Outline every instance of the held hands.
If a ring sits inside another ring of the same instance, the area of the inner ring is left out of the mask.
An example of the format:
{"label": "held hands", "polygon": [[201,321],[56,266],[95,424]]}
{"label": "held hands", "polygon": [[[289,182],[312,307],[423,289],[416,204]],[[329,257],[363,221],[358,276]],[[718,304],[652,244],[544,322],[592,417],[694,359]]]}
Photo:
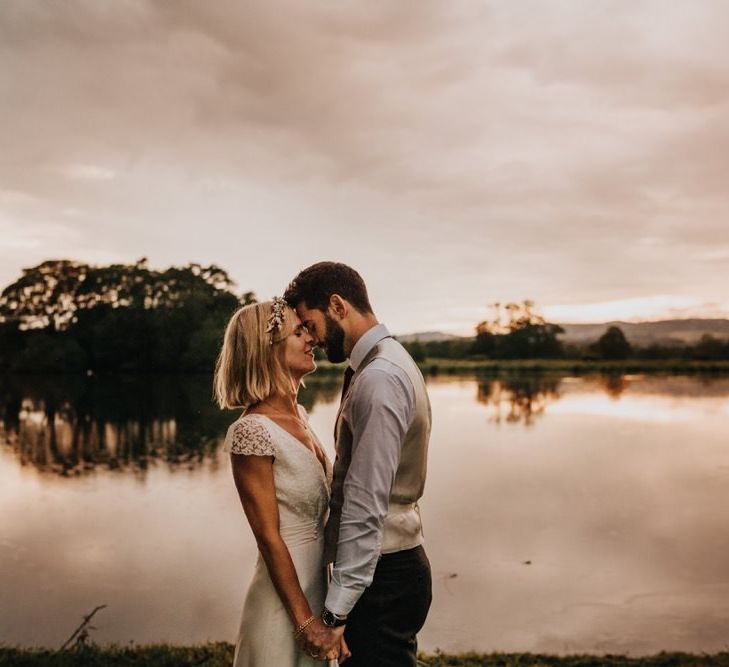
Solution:
{"label": "held hands", "polygon": [[352,654],[348,647],[342,632],[340,640],[339,653],[339,663],[340,665],[346,661]]}
{"label": "held hands", "polygon": [[330,628],[325,625],[320,618],[316,618],[301,631],[297,638],[298,645],[304,652],[318,660],[331,660],[339,658],[340,663],[344,662],[351,654],[344,639],[344,627]]}

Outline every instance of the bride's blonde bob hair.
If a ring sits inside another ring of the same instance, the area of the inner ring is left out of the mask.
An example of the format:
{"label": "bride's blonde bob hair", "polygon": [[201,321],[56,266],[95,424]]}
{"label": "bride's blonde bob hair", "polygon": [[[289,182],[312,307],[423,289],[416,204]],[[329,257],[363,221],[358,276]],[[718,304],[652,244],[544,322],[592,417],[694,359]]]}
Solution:
{"label": "bride's blonde bob hair", "polygon": [[283,322],[271,332],[265,332],[272,314],[272,300],[244,306],[235,312],[227,325],[221,351],[217,360],[214,378],[214,397],[219,406],[224,409],[245,408],[262,401],[275,393],[288,393],[297,389],[285,362],[285,345],[280,344],[295,330],[299,323],[296,313],[288,306],[283,308]]}

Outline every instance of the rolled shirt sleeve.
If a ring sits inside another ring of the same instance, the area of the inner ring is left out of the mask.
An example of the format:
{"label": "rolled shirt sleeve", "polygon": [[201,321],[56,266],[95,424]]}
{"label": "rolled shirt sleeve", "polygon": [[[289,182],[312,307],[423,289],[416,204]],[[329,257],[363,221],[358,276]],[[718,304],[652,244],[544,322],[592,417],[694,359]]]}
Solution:
{"label": "rolled shirt sleeve", "polygon": [[336,558],[325,607],[336,614],[348,614],[364,591],[371,583],[381,550],[384,522],[405,436],[414,418],[415,396],[412,384],[406,373],[397,366],[383,359],[376,359],[364,369],[353,387],[344,415],[352,431],[352,456],[343,487],[343,502]]}

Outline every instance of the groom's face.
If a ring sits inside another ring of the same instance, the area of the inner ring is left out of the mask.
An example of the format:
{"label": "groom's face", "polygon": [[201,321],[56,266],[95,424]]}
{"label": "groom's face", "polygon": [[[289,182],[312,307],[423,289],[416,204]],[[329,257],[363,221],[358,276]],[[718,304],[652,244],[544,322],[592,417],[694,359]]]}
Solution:
{"label": "groom's face", "polygon": [[328,312],[309,308],[305,304],[301,304],[295,309],[302,322],[313,337],[316,345],[324,350],[329,361],[333,363],[339,363],[347,359],[344,345],[345,332],[340,324],[330,316]]}

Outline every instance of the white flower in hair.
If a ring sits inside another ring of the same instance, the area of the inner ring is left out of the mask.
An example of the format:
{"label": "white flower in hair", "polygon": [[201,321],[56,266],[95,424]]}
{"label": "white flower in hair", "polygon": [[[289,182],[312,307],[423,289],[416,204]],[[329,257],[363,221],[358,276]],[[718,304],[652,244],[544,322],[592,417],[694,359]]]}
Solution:
{"label": "white flower in hair", "polygon": [[285,300],[282,297],[276,296],[272,298],[271,311],[267,324],[266,333],[271,333],[271,338],[270,343],[273,344],[273,334],[275,330],[280,331],[284,321],[284,315],[287,304]]}

